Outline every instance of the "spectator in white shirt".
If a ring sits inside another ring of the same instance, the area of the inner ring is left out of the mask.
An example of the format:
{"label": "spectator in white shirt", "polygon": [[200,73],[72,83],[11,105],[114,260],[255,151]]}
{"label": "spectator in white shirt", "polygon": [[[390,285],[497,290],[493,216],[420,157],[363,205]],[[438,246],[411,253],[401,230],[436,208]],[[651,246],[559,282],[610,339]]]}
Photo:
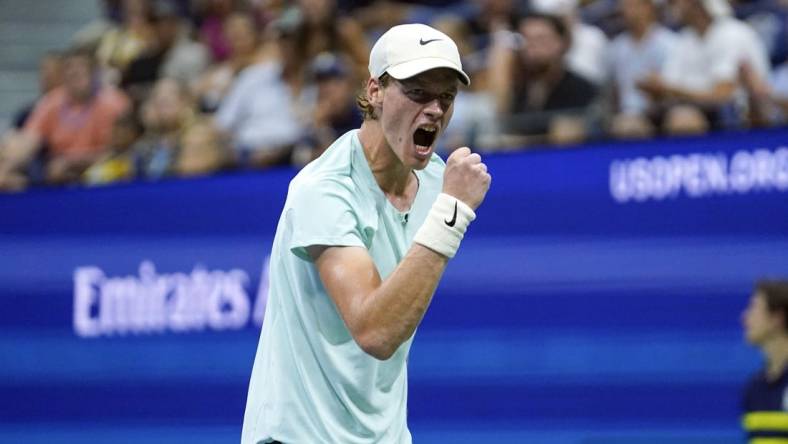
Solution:
{"label": "spectator in white shirt", "polygon": [[294,99],[287,85],[282,79],[282,67],[277,61],[269,60],[251,66],[243,71],[223,101],[215,114],[215,122],[220,130],[230,136],[232,146],[241,166],[266,166],[282,162],[301,135],[302,129],[294,107]]}
{"label": "spectator in white shirt", "polygon": [[654,128],[648,117],[652,104],[647,95],[637,88],[636,84],[651,75],[661,72],[667,58],[675,46],[677,37],[674,33],[660,24],[657,19],[658,11],[654,0],[619,0],[618,4],[626,29],[614,39],[611,45],[611,69],[613,78],[616,114],[611,123],[611,133],[617,137],[624,138],[645,137],[653,134]]}
{"label": "spectator in white shirt", "polygon": [[215,124],[223,135],[230,140],[238,164],[242,167],[252,167],[263,168],[280,164],[289,164],[292,151],[304,133],[304,123],[299,106],[303,87],[302,77],[303,65],[309,62],[307,58],[295,45],[298,28],[285,20],[271,25],[271,39],[263,50],[262,60],[242,71],[214,115]]}
{"label": "spectator in white shirt", "polygon": [[675,50],[666,61],[661,74],[652,76],[640,83],[639,87],[662,105],[665,110],[663,128],[667,133],[701,133],[710,127],[717,128],[736,125],[747,100],[739,83],[739,73],[743,64],[749,64],[757,75],[764,78],[768,75],[768,60],[764,46],[755,33],[748,25],[730,16],[731,10],[727,0],[672,0],[679,18],[685,26],[681,32]]}

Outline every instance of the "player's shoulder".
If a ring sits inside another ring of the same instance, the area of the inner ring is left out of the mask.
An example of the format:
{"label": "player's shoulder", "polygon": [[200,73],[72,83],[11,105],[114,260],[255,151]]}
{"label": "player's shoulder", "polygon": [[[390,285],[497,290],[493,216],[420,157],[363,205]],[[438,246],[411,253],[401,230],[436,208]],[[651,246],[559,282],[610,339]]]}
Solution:
{"label": "player's shoulder", "polygon": [[352,153],[353,149],[352,140],[355,131],[351,131],[337,139],[322,155],[305,166],[293,179],[290,184],[290,193],[304,190],[315,191],[339,191],[352,192],[354,187],[351,175],[352,169]]}

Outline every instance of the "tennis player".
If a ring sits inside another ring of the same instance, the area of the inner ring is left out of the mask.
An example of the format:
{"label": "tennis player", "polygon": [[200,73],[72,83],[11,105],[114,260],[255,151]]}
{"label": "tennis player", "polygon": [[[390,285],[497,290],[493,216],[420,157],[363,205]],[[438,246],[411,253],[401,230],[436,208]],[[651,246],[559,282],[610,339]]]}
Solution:
{"label": "tennis player", "polygon": [[242,444],[281,442],[287,444],[338,443],[411,443],[411,436],[407,426],[407,359],[414,333],[425,313],[449,259],[455,255],[466,230],[488,190],[491,178],[479,155],[464,147],[454,151],[445,163],[433,152],[436,141],[450,120],[459,86],[471,83],[463,69],[457,47],[448,36],[424,24],[395,25],[378,39],[370,53],[370,76],[358,101],[365,118],[360,129],[347,132],[292,180],[273,244],[270,293],[249,389],[242,434]]}

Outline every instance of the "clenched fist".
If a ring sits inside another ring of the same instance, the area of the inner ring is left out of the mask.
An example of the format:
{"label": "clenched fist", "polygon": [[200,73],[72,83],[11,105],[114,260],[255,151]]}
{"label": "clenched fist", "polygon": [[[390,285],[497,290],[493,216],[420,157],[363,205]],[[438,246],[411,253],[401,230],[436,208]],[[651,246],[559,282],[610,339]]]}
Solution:
{"label": "clenched fist", "polygon": [[451,153],[446,163],[443,182],[443,192],[452,196],[467,204],[475,211],[483,200],[489,188],[491,181],[491,176],[487,171],[487,167],[481,160],[481,156],[476,153],[472,153],[468,147],[462,147]]}

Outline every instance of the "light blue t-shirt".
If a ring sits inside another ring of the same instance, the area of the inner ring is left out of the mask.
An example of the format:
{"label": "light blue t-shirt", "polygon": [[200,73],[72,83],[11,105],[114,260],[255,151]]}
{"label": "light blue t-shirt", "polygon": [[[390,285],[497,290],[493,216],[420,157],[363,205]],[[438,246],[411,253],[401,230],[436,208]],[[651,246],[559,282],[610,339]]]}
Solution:
{"label": "light blue t-shirt", "polygon": [[412,338],[402,344],[390,359],[381,361],[365,353],[353,339],[330,296],[326,293],[316,268],[305,248],[316,245],[364,247],[368,250],[382,279],[386,278],[404,257],[442,187],[444,162],[435,154],[424,170],[416,171],[420,187],[408,213],[401,213],[388,201],[372,175],[358,137],[358,129],[344,134],[319,158],[308,165],[292,180],[273,244],[270,267],[270,293],[250,383],[241,444],[253,444],[275,439],[287,444],[336,443],[411,443],[411,437],[407,425],[407,360]]}

